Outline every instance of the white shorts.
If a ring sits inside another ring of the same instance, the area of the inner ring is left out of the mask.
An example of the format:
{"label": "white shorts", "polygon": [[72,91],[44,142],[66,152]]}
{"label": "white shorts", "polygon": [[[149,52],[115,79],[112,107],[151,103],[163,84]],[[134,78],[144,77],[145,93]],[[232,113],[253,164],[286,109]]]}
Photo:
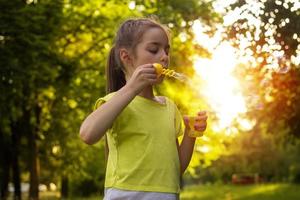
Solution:
{"label": "white shorts", "polygon": [[112,188],[106,188],[104,194],[104,200],[179,200],[179,194],[173,193],[153,192],[132,191],[127,190],[123,190]]}

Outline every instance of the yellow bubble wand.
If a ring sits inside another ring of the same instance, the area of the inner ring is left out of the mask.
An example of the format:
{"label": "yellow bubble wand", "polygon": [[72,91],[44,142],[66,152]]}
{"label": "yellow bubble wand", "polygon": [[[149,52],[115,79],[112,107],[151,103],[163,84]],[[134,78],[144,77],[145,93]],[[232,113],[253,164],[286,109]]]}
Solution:
{"label": "yellow bubble wand", "polygon": [[[154,63],[153,65],[156,71],[158,77],[162,76],[160,75],[165,75],[165,76],[174,78],[182,82],[184,82],[191,86],[193,85],[191,81],[186,75],[176,72],[173,70],[164,68],[161,64],[157,63]],[[189,136],[194,137],[199,137],[203,136],[203,132],[195,130],[194,125],[196,121],[194,120],[196,119],[195,116],[189,116],[189,126],[191,127],[191,131],[189,132]]]}
{"label": "yellow bubble wand", "polygon": [[183,82],[187,82],[189,80],[188,77],[183,74],[176,72],[173,70],[164,68],[161,64],[157,63],[154,63],[153,65],[156,70],[156,72],[159,78],[162,75],[164,75],[168,77],[171,77]]}

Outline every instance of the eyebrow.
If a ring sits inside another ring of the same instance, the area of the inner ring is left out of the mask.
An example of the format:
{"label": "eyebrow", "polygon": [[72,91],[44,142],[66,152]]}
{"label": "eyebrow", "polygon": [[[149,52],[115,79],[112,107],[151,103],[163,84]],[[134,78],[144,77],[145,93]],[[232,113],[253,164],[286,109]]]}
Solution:
{"label": "eyebrow", "polygon": [[[151,44],[159,46],[162,46],[162,44],[158,42],[151,42],[147,43],[150,44],[151,46]],[[168,44],[167,43],[166,48],[170,48],[170,45]]]}

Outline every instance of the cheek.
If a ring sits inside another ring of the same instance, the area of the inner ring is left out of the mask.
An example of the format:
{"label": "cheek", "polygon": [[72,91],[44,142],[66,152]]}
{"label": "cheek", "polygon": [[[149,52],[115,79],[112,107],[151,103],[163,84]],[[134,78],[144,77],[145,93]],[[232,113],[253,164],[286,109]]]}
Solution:
{"label": "cheek", "polygon": [[137,58],[135,58],[138,63],[144,63],[142,64],[149,63],[157,62],[157,58],[155,57],[158,56],[150,53],[151,52],[145,51],[140,51],[136,57]]}
{"label": "cheek", "polygon": [[158,59],[160,57],[159,54],[153,54],[149,52],[147,52],[144,54],[144,58],[147,59],[153,59],[151,60],[155,59]]}

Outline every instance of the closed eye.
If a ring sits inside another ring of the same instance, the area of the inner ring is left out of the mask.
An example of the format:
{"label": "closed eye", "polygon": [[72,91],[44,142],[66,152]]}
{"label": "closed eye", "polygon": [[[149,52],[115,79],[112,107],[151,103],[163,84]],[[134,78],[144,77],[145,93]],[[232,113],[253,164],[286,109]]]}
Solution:
{"label": "closed eye", "polygon": [[147,49],[147,51],[153,54],[157,54],[160,50],[164,51],[166,55],[169,55],[170,46],[168,45],[164,47],[163,47],[158,43],[152,43],[151,46],[150,45]]}
{"label": "closed eye", "polygon": [[148,50],[150,53],[155,54],[159,51],[157,50]]}

